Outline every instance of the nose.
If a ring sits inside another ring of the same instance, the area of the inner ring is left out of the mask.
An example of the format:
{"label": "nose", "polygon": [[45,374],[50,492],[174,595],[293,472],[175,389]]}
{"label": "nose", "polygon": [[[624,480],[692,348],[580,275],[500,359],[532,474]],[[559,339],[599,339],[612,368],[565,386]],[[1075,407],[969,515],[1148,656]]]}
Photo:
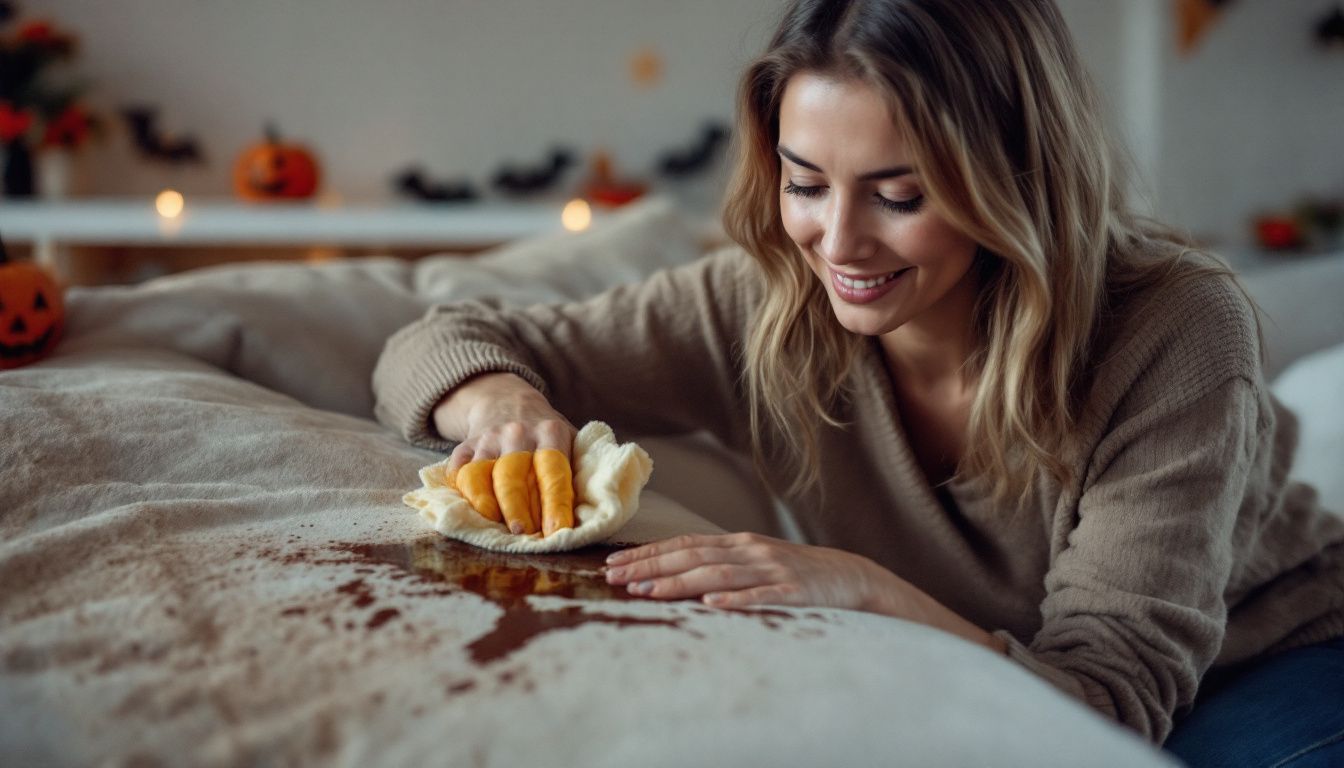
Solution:
{"label": "nose", "polygon": [[829,263],[836,265],[844,265],[863,260],[871,254],[874,240],[866,230],[867,225],[862,212],[852,205],[841,194],[833,194],[830,200],[821,223],[822,235],[817,246],[818,254]]}

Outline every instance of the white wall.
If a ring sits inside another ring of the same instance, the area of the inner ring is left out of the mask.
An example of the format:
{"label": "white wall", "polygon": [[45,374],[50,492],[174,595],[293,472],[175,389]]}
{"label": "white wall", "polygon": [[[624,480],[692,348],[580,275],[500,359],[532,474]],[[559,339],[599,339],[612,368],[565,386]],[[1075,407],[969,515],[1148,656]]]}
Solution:
{"label": "white wall", "polygon": [[[92,193],[149,193],[170,182],[190,193],[228,194],[231,158],[272,117],[286,134],[311,142],[323,156],[329,187],[349,199],[387,197],[389,175],[412,160],[422,162],[438,177],[466,176],[480,184],[503,160],[537,161],[554,141],[585,151],[605,146],[628,173],[648,175],[661,151],[690,141],[705,118],[730,119],[733,90],[740,67],[764,45],[782,4],[777,0],[216,0],[18,0],[28,15],[46,15],[77,30],[84,44],[79,70],[97,78],[97,102],[107,106],[145,100],[161,104],[164,128],[199,135],[213,162],[207,169],[169,171],[135,160],[120,129],[90,159]],[[1199,235],[1239,240],[1249,212],[1310,191],[1344,193],[1344,56],[1319,52],[1310,43],[1310,26],[1334,0],[1237,0],[1210,32],[1196,56],[1176,58],[1169,0],[1058,0],[1141,174],[1138,187],[1156,213]],[[660,51],[666,62],[662,84],[648,91],[635,86],[628,73],[628,57],[644,47]],[[712,198],[712,184],[696,198]]]}
{"label": "white wall", "polygon": [[1323,51],[1312,44],[1314,25],[1335,4],[1335,0],[1239,0],[1226,11],[1193,56],[1183,59],[1170,54],[1163,67],[1161,113],[1162,163],[1155,180],[1163,212],[1194,232],[1220,235],[1233,243],[1249,239],[1247,218],[1259,209],[1288,207],[1303,193],[1344,197],[1344,51]]}
{"label": "white wall", "polygon": [[[729,120],[737,71],[766,40],[776,3],[771,0],[726,3],[719,0],[387,0],[116,0],[19,0],[28,15],[44,14],[77,30],[85,45],[79,68],[98,77],[97,101],[107,106],[145,100],[161,104],[164,127],[199,136],[212,158],[208,170],[151,171],[131,156],[121,133],[98,153],[93,181],[95,192],[148,192],[171,180],[187,192],[228,193],[230,162],[241,147],[258,137],[265,119],[276,118],[284,134],[308,141],[321,152],[329,185],[348,198],[386,197],[391,173],[411,161],[421,161],[438,177],[465,175],[481,183],[505,160],[537,163],[555,141],[584,152],[602,146],[630,173],[648,173],[662,151],[692,141],[707,118]],[[659,51],[666,62],[661,86],[641,90],[629,77],[629,57],[645,47]]]}

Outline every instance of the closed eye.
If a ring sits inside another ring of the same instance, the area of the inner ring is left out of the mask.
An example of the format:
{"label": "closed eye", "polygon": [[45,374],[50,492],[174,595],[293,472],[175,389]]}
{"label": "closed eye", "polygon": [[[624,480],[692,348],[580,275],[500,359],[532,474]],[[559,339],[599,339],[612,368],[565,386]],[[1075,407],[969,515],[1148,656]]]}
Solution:
{"label": "closed eye", "polygon": [[[921,208],[925,198],[922,194],[907,200],[892,200],[881,195],[874,193],[873,197],[874,203],[889,211],[903,213],[915,213]],[[826,191],[824,186],[803,186],[797,185],[790,181],[786,183],[784,189],[785,193],[805,198],[814,198],[819,197]]]}

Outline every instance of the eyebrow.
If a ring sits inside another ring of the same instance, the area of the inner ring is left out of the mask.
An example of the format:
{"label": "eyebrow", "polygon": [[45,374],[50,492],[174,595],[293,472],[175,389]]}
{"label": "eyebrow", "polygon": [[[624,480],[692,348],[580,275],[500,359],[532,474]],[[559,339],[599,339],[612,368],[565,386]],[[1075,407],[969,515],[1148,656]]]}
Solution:
{"label": "eyebrow", "polygon": [[[914,173],[913,168],[908,165],[901,165],[890,168],[876,170],[859,175],[858,180],[865,181],[893,178]],[[783,145],[777,145],[777,152],[782,156],[800,166],[819,173],[824,173],[820,167],[800,157]]]}

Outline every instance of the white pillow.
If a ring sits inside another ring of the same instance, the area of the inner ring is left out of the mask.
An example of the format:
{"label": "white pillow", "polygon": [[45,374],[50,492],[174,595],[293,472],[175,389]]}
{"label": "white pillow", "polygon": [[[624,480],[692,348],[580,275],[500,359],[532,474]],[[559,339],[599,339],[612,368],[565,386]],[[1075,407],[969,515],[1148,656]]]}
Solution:
{"label": "white pillow", "polygon": [[1320,493],[1322,505],[1334,512],[1344,514],[1344,427],[1344,343],[1307,356],[1290,365],[1276,381],[1271,389],[1281,402],[1296,414],[1300,423],[1300,437],[1291,477],[1311,485]]}
{"label": "white pillow", "polygon": [[421,316],[431,303],[495,297],[509,304],[578,300],[620,283],[636,281],[662,268],[690,261],[700,255],[695,233],[669,200],[653,199],[629,206],[586,232],[524,239],[475,258],[436,255],[412,264],[392,258],[356,259],[317,265],[297,263],[228,265],[173,275],[133,287],[72,288],[68,293],[69,326],[66,339],[57,347],[56,356],[89,348],[156,348],[181,352],[318,408],[364,417],[372,417],[371,372],[388,336]]}

